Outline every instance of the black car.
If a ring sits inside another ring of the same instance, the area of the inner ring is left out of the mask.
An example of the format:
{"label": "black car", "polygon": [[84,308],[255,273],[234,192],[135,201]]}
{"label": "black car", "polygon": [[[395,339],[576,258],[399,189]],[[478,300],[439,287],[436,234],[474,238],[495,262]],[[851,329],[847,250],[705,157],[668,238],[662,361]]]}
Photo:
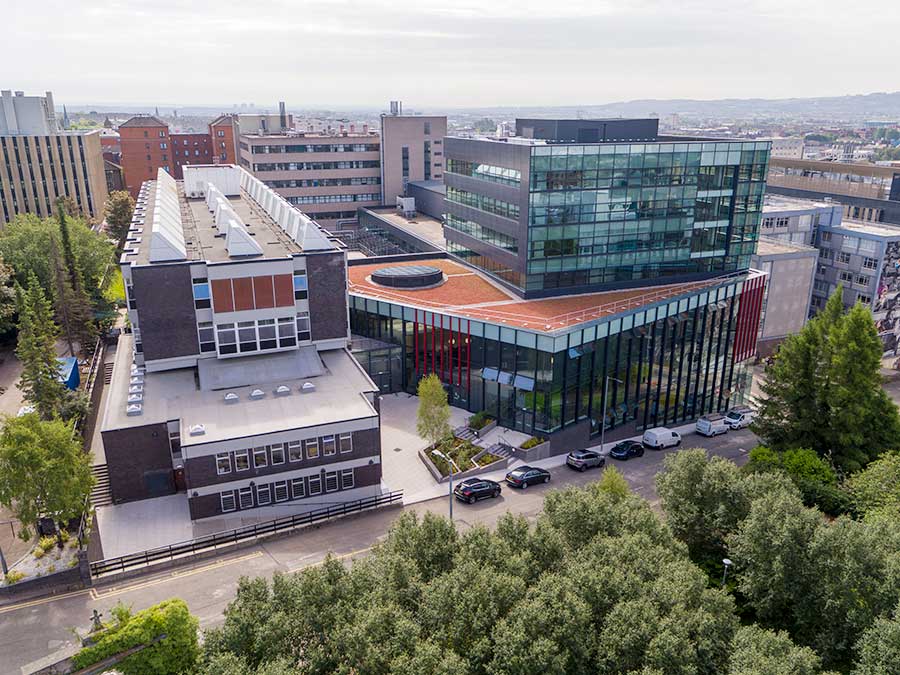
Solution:
{"label": "black car", "polygon": [[626,440],[615,445],[609,453],[609,456],[618,460],[627,460],[633,457],[641,457],[644,453],[644,448],[642,444],[636,441]]}
{"label": "black car", "polygon": [[550,481],[551,473],[541,468],[526,466],[521,466],[508,472],[505,479],[507,483],[514,487],[525,489],[530,485],[538,483],[546,483]]}
{"label": "black car", "polygon": [[583,472],[589,468],[596,467],[603,467],[605,464],[605,458],[596,451],[584,450],[577,450],[569,453],[567,457],[566,462],[571,468],[579,470]]}
{"label": "black car", "polygon": [[501,488],[500,484],[492,480],[477,478],[469,478],[460,482],[454,489],[454,494],[457,499],[472,504],[481,499],[498,497],[501,493]]}

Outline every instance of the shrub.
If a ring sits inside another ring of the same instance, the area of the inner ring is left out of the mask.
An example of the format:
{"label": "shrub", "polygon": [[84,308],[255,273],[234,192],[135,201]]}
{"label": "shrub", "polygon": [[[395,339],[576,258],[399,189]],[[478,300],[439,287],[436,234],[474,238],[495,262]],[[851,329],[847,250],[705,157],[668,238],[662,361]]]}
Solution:
{"label": "shrub", "polygon": [[493,421],[493,418],[484,411],[480,411],[470,417],[468,423],[468,427],[473,430],[479,430],[483,428]]}
{"label": "shrub", "polygon": [[46,551],[42,548],[39,546],[34,549],[33,554],[35,558],[39,560],[41,559],[46,555]]}
{"label": "shrub", "polygon": [[60,533],[60,538],[63,543],[65,543],[69,541],[71,537],[70,533],[66,530],[61,530]]}
{"label": "shrub", "polygon": [[5,575],[5,581],[7,585],[12,585],[24,579],[26,575],[20,571],[14,570]]}
{"label": "shrub", "polygon": [[52,536],[44,536],[39,540],[38,547],[45,553],[55,546],[57,543],[56,537]]}
{"label": "shrub", "polygon": [[541,437],[534,436],[524,441],[520,446],[521,448],[526,450],[537,446],[545,442]]}
{"label": "shrub", "polygon": [[56,572],[56,566],[54,565],[49,565],[46,571],[47,571],[48,574],[52,574]]}

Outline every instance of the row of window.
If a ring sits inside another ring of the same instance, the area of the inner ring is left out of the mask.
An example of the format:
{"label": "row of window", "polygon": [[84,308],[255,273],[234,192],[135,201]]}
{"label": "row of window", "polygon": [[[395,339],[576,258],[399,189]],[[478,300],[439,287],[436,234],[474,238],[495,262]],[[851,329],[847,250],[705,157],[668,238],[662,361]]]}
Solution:
{"label": "row of window", "polygon": [[[209,282],[207,278],[194,278],[192,281],[192,289],[195,307],[197,309],[207,309],[211,308],[211,295]],[[300,300],[307,299],[308,295],[308,283],[305,270],[293,271],[293,282],[294,296],[295,300]]]}
{"label": "row of window", "polygon": [[380,160],[356,160],[354,161],[314,162],[259,163],[252,164],[253,172],[277,171],[320,170],[368,169],[373,169],[380,168]]}
{"label": "row of window", "polygon": [[521,182],[521,172],[518,170],[481,163],[462,160],[451,158],[447,158],[445,171],[488,181],[518,187]]}
{"label": "row of window", "polygon": [[287,199],[293,204],[318,204],[348,202],[363,202],[376,201],[380,200],[380,193],[360,193],[362,194],[324,195],[296,196]]}
{"label": "row of window", "polygon": [[297,312],[296,318],[284,317],[276,319],[262,319],[230,323],[217,324],[214,328],[217,336],[213,337],[213,324],[209,322],[202,322],[197,325],[201,352],[210,352],[218,350],[218,355],[223,355],[280,349],[294,346],[299,342],[311,340],[309,311]]}
{"label": "row of window", "polygon": [[776,217],[778,218],[767,217],[762,220],[762,225],[763,229],[784,228],[788,227],[790,219],[789,217]]}
{"label": "row of window", "polygon": [[306,144],[266,145],[252,146],[251,150],[252,154],[271,154],[294,153],[331,152],[376,152],[380,150],[380,145],[376,143],[372,144],[348,144],[338,143],[336,144]]}
{"label": "row of window", "polygon": [[867,286],[870,284],[871,278],[865,275],[854,275],[853,273],[845,271],[841,271],[839,276],[840,281],[847,283],[854,283],[863,286]]}
{"label": "row of window", "polygon": [[352,489],[355,485],[353,469],[324,473],[324,481],[321,474],[298,478],[288,481],[281,481],[220,492],[221,512],[231,512],[240,508],[241,510],[283,502],[300,499],[321,494],[323,490],[327,493],[343,490]]}
{"label": "row of window", "polygon": [[266,185],[273,188],[298,188],[321,187],[355,186],[360,185],[378,185],[382,182],[380,176],[367,176],[363,177],[302,179],[265,181]]}
{"label": "row of window", "polygon": [[519,205],[511,203],[490,197],[448,186],[446,194],[447,201],[457,203],[500,216],[512,219],[517,220],[519,216]]}
{"label": "row of window", "polygon": [[464,233],[497,247],[505,249],[514,252],[518,252],[518,243],[516,238],[487,227],[475,222],[460,218],[452,214],[445,214],[445,223],[447,227]]}
{"label": "row of window", "polygon": [[230,452],[218,453],[216,457],[217,475],[225,475],[234,472],[248,471],[251,467],[258,469],[285,464],[285,462],[296,463],[304,459],[313,460],[323,456],[334,456],[339,452],[344,455],[353,451],[352,433],[341,434],[278,443]]}

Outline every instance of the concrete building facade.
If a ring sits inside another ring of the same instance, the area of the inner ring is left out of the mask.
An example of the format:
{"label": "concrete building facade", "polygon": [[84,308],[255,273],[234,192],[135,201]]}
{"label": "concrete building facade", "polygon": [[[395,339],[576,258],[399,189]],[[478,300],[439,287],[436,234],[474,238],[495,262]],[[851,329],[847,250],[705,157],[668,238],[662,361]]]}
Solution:
{"label": "concrete building facade", "polygon": [[156,180],[143,184],[120,265],[125,283],[132,333],[121,338],[101,430],[114,503],[183,492],[193,519],[258,508],[281,506],[305,510],[380,493],[380,422],[375,386],[350,353],[346,284],[346,256],[314,222],[248,173],[235,165],[185,165],[183,182],[159,168]]}
{"label": "concrete building facade", "polygon": [[0,95],[0,135],[15,134],[38,136],[51,135],[61,130],[55,113],[52,93],[48,91],[44,96],[26,96],[20,91],[1,90]]}
{"label": "concrete building facade", "polygon": [[413,181],[424,181],[441,180],[444,173],[443,140],[447,133],[447,116],[430,116],[391,114],[382,114],[381,119],[381,176],[383,192],[383,205],[394,206],[397,196],[406,196],[408,192],[408,184]]}

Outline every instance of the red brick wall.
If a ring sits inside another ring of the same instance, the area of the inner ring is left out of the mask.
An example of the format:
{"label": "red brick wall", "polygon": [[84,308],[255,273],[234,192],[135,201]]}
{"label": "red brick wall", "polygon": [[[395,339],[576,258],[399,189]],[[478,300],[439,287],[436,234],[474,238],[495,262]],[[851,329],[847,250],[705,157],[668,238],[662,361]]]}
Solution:
{"label": "red brick wall", "polygon": [[156,126],[141,127],[137,126],[119,127],[121,154],[121,164],[123,168],[126,189],[136,198],[143,182],[147,180],[155,180],[159,168],[165,168],[171,172],[172,168],[171,142],[168,128]]}
{"label": "red brick wall", "polygon": [[208,133],[174,133],[170,135],[171,141],[173,177],[179,180],[183,178],[183,165],[212,164],[213,160],[211,148],[211,140]]}
{"label": "red brick wall", "polygon": [[211,151],[211,163],[218,164],[238,164],[236,153],[236,145],[234,131],[234,127],[231,118],[228,118],[215,125],[210,125]]}

